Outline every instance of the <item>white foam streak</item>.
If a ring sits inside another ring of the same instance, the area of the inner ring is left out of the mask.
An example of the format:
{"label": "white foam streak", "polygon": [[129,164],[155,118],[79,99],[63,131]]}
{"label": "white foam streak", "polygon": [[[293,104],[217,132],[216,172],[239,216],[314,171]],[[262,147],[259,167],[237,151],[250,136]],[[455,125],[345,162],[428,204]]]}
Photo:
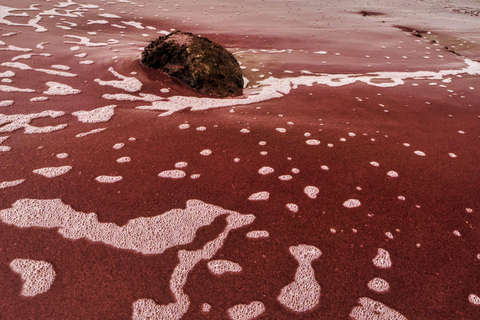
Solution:
{"label": "white foam streak", "polygon": [[73,168],[70,166],[64,166],[60,167],[47,167],[34,170],[33,169],[33,173],[35,173],[41,175],[45,177],[50,178],[56,177],[64,174],[70,171]]}
{"label": "white foam streak", "polygon": [[354,307],[349,315],[351,319],[356,320],[406,320],[408,319],[395,310],[390,308],[382,303],[366,297],[361,297],[358,302],[359,306]]}
{"label": "white foam streak", "polygon": [[113,74],[113,75],[122,80],[117,80],[105,81],[98,79],[93,80],[99,84],[99,85],[103,86],[107,85],[108,86],[116,87],[115,88],[124,90],[128,92],[133,92],[140,91],[143,85],[139,80],[134,77],[130,77],[124,76],[115,71],[111,66],[108,70],[109,71]]}
{"label": "white foam streak", "polygon": [[87,123],[93,123],[106,122],[110,120],[113,116],[114,114],[114,110],[116,107],[116,105],[111,105],[99,108],[89,111],[84,111],[84,110],[73,112],[72,115],[76,116],[80,122]]}
{"label": "white foam streak", "polygon": [[49,291],[56,277],[56,273],[51,263],[45,261],[28,259],[14,259],[9,265],[12,271],[21,275],[23,282],[21,296],[31,297]]}
{"label": "white foam streak", "polygon": [[18,185],[24,182],[26,180],[24,179],[18,179],[20,180],[9,181],[5,181],[0,183],[0,189],[8,188],[9,187],[13,187]]}

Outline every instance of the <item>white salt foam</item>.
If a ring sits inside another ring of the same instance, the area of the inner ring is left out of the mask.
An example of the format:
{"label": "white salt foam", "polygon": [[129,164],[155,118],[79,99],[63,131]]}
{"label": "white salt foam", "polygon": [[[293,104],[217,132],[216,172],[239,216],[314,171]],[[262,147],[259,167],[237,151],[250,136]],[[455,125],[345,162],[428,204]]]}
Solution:
{"label": "white salt foam", "polygon": [[205,149],[201,151],[200,154],[204,156],[208,156],[212,154],[212,151],[209,149]]}
{"label": "white salt foam", "polygon": [[73,87],[61,83],[50,81],[45,84],[50,88],[48,90],[43,92],[44,94],[51,95],[66,95],[79,94],[81,91],[77,89],[71,88]]}
{"label": "white salt foam", "polygon": [[274,169],[270,167],[266,166],[263,167],[258,170],[258,172],[259,174],[264,175],[270,174],[274,172]]}
{"label": "white salt foam", "polygon": [[99,108],[89,111],[84,111],[84,110],[73,112],[72,115],[76,116],[80,122],[87,123],[93,123],[106,122],[110,120],[113,116],[114,114],[114,109],[118,106],[114,105],[110,105],[103,107]]}
{"label": "white salt foam", "polygon": [[207,303],[203,303],[202,306],[201,311],[202,309],[202,312],[206,313],[210,312],[212,307],[211,306],[211,305]]}
{"label": "white salt foam", "polygon": [[45,261],[28,259],[15,259],[10,262],[10,268],[16,273],[21,275],[23,282],[21,294],[22,296],[33,297],[39,294],[47,292],[51,287],[56,277],[56,273],[51,263]]}
{"label": "white salt foam", "polygon": [[359,298],[358,304],[360,305],[353,308],[349,316],[353,320],[406,320],[408,319],[395,310],[390,308],[382,303],[366,297]]}
{"label": "white salt foam", "polygon": [[123,143],[116,143],[113,147],[113,149],[118,150],[124,147],[125,144]]}
{"label": "white salt foam", "polygon": [[129,157],[123,157],[119,158],[115,161],[118,163],[126,163],[131,162],[131,158]]}
{"label": "white salt foam", "polygon": [[268,200],[270,195],[269,192],[263,191],[262,192],[258,192],[253,194],[249,196],[248,200],[252,201],[267,200]]}
{"label": "white salt foam", "polygon": [[0,85],[0,91],[3,92],[35,92],[35,90],[33,89],[23,88],[19,88],[11,86],[5,85]]}
{"label": "white salt foam", "polygon": [[319,192],[319,189],[317,187],[313,186],[308,186],[304,188],[304,192],[308,197],[312,199],[316,199]]}
{"label": "white salt foam", "polygon": [[188,165],[188,163],[186,162],[178,162],[173,166],[178,169],[187,167]]}
{"label": "white salt foam", "polygon": [[278,177],[279,179],[279,180],[283,181],[287,181],[292,179],[293,177],[290,175],[282,175]]}
{"label": "white salt foam", "polygon": [[268,231],[260,230],[253,230],[255,231],[251,231],[246,234],[246,237],[252,239],[267,238],[269,237],[269,233]]}
{"label": "white salt foam", "polygon": [[318,259],[322,254],[320,250],[314,246],[301,244],[297,246],[291,246],[289,250],[299,264],[295,274],[295,281],[282,288],[280,294],[277,298],[278,302],[285,307],[296,312],[305,312],[312,309],[320,303],[321,288],[315,278],[315,272],[311,265],[312,261]]}
{"label": "white salt foam", "polygon": [[385,250],[381,248],[379,248],[377,254],[372,261],[375,267],[379,268],[380,269],[386,269],[391,268],[392,264],[389,253]]}
{"label": "white salt foam", "polygon": [[470,294],[468,297],[468,301],[473,305],[476,306],[480,306],[480,297],[478,297],[478,296],[474,294]]}
{"label": "white salt foam", "polygon": [[347,199],[342,205],[347,208],[355,208],[361,206],[361,202],[357,199]]}
{"label": "white salt foam", "polygon": [[14,100],[3,100],[1,101],[0,102],[0,107],[5,107],[12,106],[14,104]]}
{"label": "white salt foam", "polygon": [[97,128],[99,129],[94,129],[90,131],[84,133],[80,133],[75,136],[78,138],[86,136],[97,133],[105,131],[108,128]]}
{"label": "white salt foam", "polygon": [[49,98],[44,96],[40,96],[38,97],[34,97],[29,99],[29,101],[34,102],[38,102],[45,101],[49,100]]}
{"label": "white salt foam", "polygon": [[111,86],[115,88],[124,90],[128,92],[133,92],[140,91],[143,85],[139,80],[134,77],[130,77],[124,76],[115,71],[112,67],[111,67],[107,70],[110,71],[113,75],[122,80],[117,80],[105,81],[98,79],[93,80],[99,84],[99,85],[104,86]]}
{"label": "white salt foam", "polygon": [[222,275],[226,273],[239,273],[243,270],[241,266],[237,263],[231,261],[225,260],[212,260],[207,263],[207,266],[210,272],[215,275]]}
{"label": "white salt foam", "polygon": [[168,170],[161,172],[158,176],[163,178],[180,179],[185,177],[186,175],[186,173],[184,171],[180,170]]}
{"label": "white salt foam", "polygon": [[376,277],[377,278],[374,278],[367,283],[368,288],[373,291],[377,293],[385,293],[389,291],[390,289],[388,282],[380,278]]}
{"label": "white salt foam", "polygon": [[293,203],[287,203],[286,206],[286,208],[292,212],[296,213],[296,211],[297,213],[299,209],[298,205],[297,205]]}
{"label": "white salt foam", "polygon": [[320,145],[320,141],[319,140],[311,139],[312,140],[307,140],[306,143],[308,145],[317,146],[315,145]]}
{"label": "white salt foam", "polygon": [[89,38],[85,37],[76,36],[72,35],[64,35],[64,37],[69,38],[77,39],[80,41],[64,41],[64,43],[69,44],[74,44],[81,45],[89,47],[97,47],[106,46],[109,44],[107,43],[93,43]]}
{"label": "white salt foam", "polygon": [[[171,230],[177,238],[180,235],[188,235],[188,231],[195,226],[195,231],[202,226],[197,223],[208,219],[207,225],[211,224],[216,216],[223,214],[228,214],[227,219],[227,225],[224,230],[213,240],[205,244],[202,249],[194,251],[180,250],[178,253],[179,263],[174,270],[170,280],[170,287],[175,301],[166,305],[158,305],[151,299],[140,299],[134,302],[132,320],[149,319],[158,319],[179,320],[188,310],[190,303],[188,295],[184,293],[183,288],[190,272],[201,260],[209,260],[215,255],[222,246],[230,231],[252,223],[255,218],[253,215],[242,215],[236,212],[226,211],[221,208],[206,204],[197,200],[190,200],[187,204],[187,210],[192,203],[200,210],[192,212],[185,212],[182,210],[176,214],[182,217],[188,217],[193,220],[183,224],[190,227],[181,234],[176,231],[181,226],[173,226],[167,230],[167,232]],[[160,230],[171,225],[168,223],[163,223]],[[176,238],[173,238],[173,245],[179,245],[175,242]],[[193,241],[194,233],[189,240],[189,242]],[[163,217],[169,213],[165,213],[159,217]],[[172,243],[172,239],[168,239],[168,243]],[[175,222],[181,220],[176,217]]]}
{"label": "white salt foam", "polygon": [[60,159],[64,159],[68,157],[68,154],[66,153],[60,153],[55,156]]}
{"label": "white salt foam", "polygon": [[18,179],[20,180],[9,181],[5,181],[0,183],[0,189],[8,188],[9,187],[13,187],[18,185],[24,182],[26,180],[24,179]]}
{"label": "white salt foam", "polygon": [[228,309],[227,311],[230,319],[235,320],[249,320],[254,319],[261,315],[261,314],[265,312],[265,307],[263,303],[259,301],[254,301],[249,304],[239,304],[235,306]]}
{"label": "white salt foam", "polygon": [[424,152],[420,151],[416,150],[418,151],[414,151],[414,155],[415,154],[419,156],[425,156],[426,154]]}
{"label": "white salt foam", "polygon": [[56,177],[64,174],[70,171],[73,168],[70,166],[64,166],[60,167],[47,167],[34,170],[33,169],[33,173],[35,173],[41,175],[45,177],[50,178]]}
{"label": "white salt foam", "polygon": [[70,73],[68,72],[55,70],[39,68],[33,68],[24,63],[16,62],[4,62],[0,64],[3,66],[20,69],[21,70],[28,70],[46,73],[47,74],[56,75],[66,77],[75,77],[78,75],[76,74]]}
{"label": "white salt foam", "polygon": [[42,133],[47,133],[51,132],[65,128],[68,124],[63,124],[55,126],[36,127],[29,124],[32,120],[39,118],[43,118],[47,117],[56,118],[64,115],[64,112],[58,111],[47,110],[40,113],[29,114],[25,115],[19,114],[9,116],[0,114],[0,126],[5,125],[2,127],[0,127],[0,132],[12,132],[19,129],[24,128],[24,132],[27,134]]}
{"label": "white salt foam", "polygon": [[109,176],[103,175],[95,178],[96,181],[100,183],[115,183],[120,181],[124,178],[121,176]]}
{"label": "white salt foam", "polygon": [[387,175],[392,178],[397,178],[399,176],[397,172],[393,171],[389,171],[388,173],[387,171]]}

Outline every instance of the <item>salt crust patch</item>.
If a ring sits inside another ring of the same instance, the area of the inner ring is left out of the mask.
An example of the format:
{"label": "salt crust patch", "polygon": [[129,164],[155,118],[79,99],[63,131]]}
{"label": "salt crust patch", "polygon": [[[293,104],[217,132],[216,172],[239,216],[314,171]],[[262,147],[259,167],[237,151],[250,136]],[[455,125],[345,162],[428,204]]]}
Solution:
{"label": "salt crust patch", "polygon": [[250,239],[268,238],[269,236],[269,232],[264,230],[253,230],[255,231],[251,231],[246,234],[246,237]]}
{"label": "salt crust patch", "polygon": [[270,174],[274,172],[274,169],[270,167],[266,166],[263,167],[258,170],[258,172],[259,174],[264,175]]}
{"label": "salt crust patch", "polygon": [[117,80],[105,81],[98,79],[93,80],[99,84],[99,85],[104,86],[111,86],[115,88],[124,90],[128,92],[133,92],[140,91],[143,85],[139,80],[134,77],[130,77],[124,76],[115,71],[112,67],[111,67],[107,70],[113,74],[113,75],[122,80]]}
{"label": "salt crust patch", "polygon": [[3,100],[1,101],[0,102],[0,107],[6,107],[10,106],[14,104],[14,100]]}
{"label": "salt crust patch", "polygon": [[51,95],[66,95],[79,94],[81,91],[77,89],[71,88],[73,87],[61,83],[50,81],[45,84],[50,88],[48,90],[43,92],[44,94]]}
{"label": "salt crust patch", "polygon": [[313,186],[308,186],[304,188],[304,192],[308,197],[312,199],[316,199],[319,192],[319,189],[317,187]]}
{"label": "salt crust patch", "polygon": [[11,86],[5,85],[0,85],[0,91],[3,92],[24,92],[26,93],[31,92],[35,92],[35,90],[26,88],[19,88]]}
{"label": "salt crust patch", "polygon": [[377,278],[374,278],[367,283],[368,288],[373,291],[377,293],[385,293],[389,291],[390,289],[388,282],[380,278],[376,277]]}
{"label": "salt crust patch", "polygon": [[47,167],[34,170],[33,169],[33,173],[35,173],[41,175],[45,177],[50,178],[56,177],[64,174],[70,171],[73,168],[70,166],[63,166],[59,167]]}
{"label": "salt crust patch", "polygon": [[186,173],[184,171],[180,170],[168,170],[161,172],[158,176],[162,178],[180,179],[185,177],[186,175]]}
{"label": "salt crust patch", "polygon": [[[178,255],[179,263],[175,268],[170,280],[170,288],[174,297],[175,302],[164,305],[158,305],[151,299],[139,299],[133,305],[132,320],[149,319],[162,319],[177,320],[182,318],[189,308],[190,302],[188,295],[184,293],[183,288],[190,272],[201,260],[208,260],[212,258],[222,246],[230,231],[252,223],[255,218],[253,215],[244,215],[231,211],[227,211],[221,208],[204,203],[198,200],[188,200],[186,210],[175,209],[177,216],[173,217],[172,222],[162,224],[160,229],[157,233],[165,234],[171,232],[174,237],[173,239],[168,239],[168,243],[175,245],[193,241],[195,231],[202,226],[211,224],[217,215],[228,214],[226,219],[227,225],[223,231],[213,240],[208,242],[200,249],[195,251],[179,250]],[[193,234],[185,241],[179,244],[176,238],[180,236],[184,237],[189,236],[191,229]],[[177,230],[182,226],[186,228],[183,233],[178,233]],[[162,218],[169,214],[172,210],[160,216]],[[179,226],[174,224],[180,224],[184,224]],[[200,225],[201,221],[205,224]],[[189,207],[193,207],[191,211]]]}
{"label": "salt crust patch", "polygon": [[470,294],[468,297],[468,301],[473,305],[476,306],[480,306],[480,297],[478,297],[478,296],[474,294]]}
{"label": "salt crust patch", "polygon": [[29,66],[26,64],[18,62],[5,62],[1,63],[1,65],[6,67],[15,68],[22,70],[28,70],[46,73],[47,74],[56,75],[66,77],[75,77],[78,75],[76,74],[70,73],[68,72],[55,70],[38,68],[33,68]]}
{"label": "salt crust patch", "polygon": [[254,319],[261,315],[261,314],[265,312],[265,307],[263,303],[259,301],[254,301],[249,304],[239,304],[227,310],[230,319],[235,320],[249,320]]}
{"label": "salt crust patch", "polygon": [[81,45],[89,47],[97,47],[106,46],[109,44],[107,43],[93,43],[89,38],[85,37],[76,36],[72,35],[65,35],[63,36],[67,38],[78,39],[78,41],[64,41],[64,43],[69,44],[74,44]]}
{"label": "salt crust patch", "polygon": [[0,114],[0,126],[3,125],[3,127],[0,127],[0,132],[12,132],[19,129],[24,128],[24,132],[27,134],[42,133],[48,133],[59,130],[65,128],[68,124],[63,124],[55,126],[36,127],[29,124],[33,119],[49,117],[56,118],[64,115],[64,112],[58,111],[47,110],[40,113],[36,113],[24,115],[22,114],[10,115],[6,115]]}
{"label": "salt crust patch", "polygon": [[215,275],[222,275],[226,273],[239,273],[243,270],[241,266],[237,263],[231,261],[225,260],[212,260],[207,263],[207,266],[210,272]]}
{"label": "salt crust patch", "polygon": [[380,269],[386,269],[391,268],[392,264],[392,262],[390,258],[389,252],[381,248],[379,248],[377,254],[372,261],[375,267],[376,267]]}
{"label": "salt crust patch", "polygon": [[102,132],[106,130],[108,128],[97,128],[99,129],[95,129],[84,133],[80,133],[75,136],[78,138],[86,136],[93,134]]}
{"label": "salt crust patch", "polygon": [[315,272],[311,264],[311,262],[319,258],[322,254],[320,250],[314,246],[302,244],[297,246],[292,246],[288,249],[297,261],[299,265],[296,271],[294,281],[281,289],[280,295],[277,298],[278,302],[285,307],[296,312],[305,312],[314,308],[320,302],[321,288],[315,278]]}
{"label": "salt crust patch", "polygon": [[95,178],[96,181],[100,183],[115,183],[120,181],[124,178],[121,176],[109,176],[103,175]]}
{"label": "salt crust patch", "polygon": [[126,163],[131,162],[131,158],[129,157],[123,157],[119,158],[115,161],[118,163]]}
{"label": "salt crust patch", "polygon": [[361,202],[357,199],[347,199],[342,205],[347,208],[355,208],[361,206]]}
{"label": "salt crust patch", "polygon": [[169,115],[177,111],[189,108],[193,111],[204,110],[214,108],[225,107],[250,104],[281,97],[290,93],[292,89],[297,89],[299,85],[311,86],[315,84],[336,87],[348,85],[357,82],[362,82],[369,85],[380,87],[392,87],[404,84],[404,80],[411,79],[423,80],[441,79],[445,76],[464,74],[475,75],[480,75],[480,63],[467,59],[463,60],[467,66],[461,69],[455,70],[442,70],[438,72],[429,72],[425,71],[411,72],[380,72],[364,74],[323,74],[312,76],[304,76],[288,78],[277,78],[271,77],[258,82],[258,89],[251,90],[250,94],[241,98],[225,99],[205,98],[178,96],[170,97],[166,100],[162,97],[149,94],[145,94],[138,96],[129,95],[107,94],[102,98],[109,99],[151,102],[151,105],[137,107],[138,109],[164,111],[163,116]]}
{"label": "salt crust patch", "polygon": [[89,111],[85,111],[83,110],[74,112],[71,114],[77,117],[78,117],[78,121],[85,123],[93,123],[106,122],[110,120],[113,116],[114,114],[114,109],[118,106],[114,105],[109,105],[104,107],[99,108]]}
{"label": "salt crust patch", "polygon": [[4,189],[9,187],[13,187],[18,185],[24,182],[26,180],[24,179],[18,179],[20,180],[9,181],[5,181],[0,183],[0,189]]}
{"label": "salt crust patch", "polygon": [[269,199],[269,192],[263,191],[262,192],[258,192],[253,194],[249,196],[248,200],[252,201],[267,200]]}
{"label": "salt crust patch", "polygon": [[56,273],[52,265],[46,261],[27,259],[14,259],[9,263],[10,268],[16,273],[20,274],[23,281],[21,296],[33,297],[39,294],[47,292],[51,287],[56,277]]}
{"label": "salt crust patch", "polygon": [[359,298],[358,304],[361,306],[355,306],[352,310],[350,314],[350,318],[354,320],[406,320],[408,319],[395,310],[390,308],[382,303],[366,297]]}

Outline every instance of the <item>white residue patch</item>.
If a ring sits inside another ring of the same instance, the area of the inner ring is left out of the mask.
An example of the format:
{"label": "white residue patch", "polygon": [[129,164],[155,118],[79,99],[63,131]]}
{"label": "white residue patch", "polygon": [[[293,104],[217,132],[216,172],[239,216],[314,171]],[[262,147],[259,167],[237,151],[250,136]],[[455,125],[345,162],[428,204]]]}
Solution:
{"label": "white residue patch", "polygon": [[251,320],[256,318],[266,311],[265,307],[263,303],[259,301],[254,301],[249,304],[239,304],[227,310],[230,319],[235,320]]}
{"label": "white residue patch", "polygon": [[3,92],[35,92],[35,90],[26,88],[19,88],[11,86],[5,85],[0,85],[0,91]]}
{"label": "white residue patch", "polygon": [[48,133],[65,128],[68,124],[63,124],[55,126],[36,127],[29,124],[32,120],[39,118],[45,118],[47,117],[56,118],[64,115],[64,112],[58,111],[47,110],[40,113],[29,114],[25,115],[21,114],[9,115],[10,116],[0,114],[0,126],[5,125],[2,127],[0,127],[0,132],[12,132],[21,128],[24,128],[24,132],[27,134],[42,133]]}
{"label": "white residue patch", "polygon": [[361,202],[357,199],[347,199],[342,205],[347,208],[354,208],[359,207],[361,206]]}
{"label": "white residue patch", "polygon": [[379,268],[380,269],[386,269],[391,268],[392,264],[389,253],[385,250],[381,248],[379,248],[377,254],[372,261],[375,267]]}
{"label": "white residue patch", "polygon": [[51,65],[51,68],[61,70],[70,70],[71,68],[69,66],[63,65]]}
{"label": "white residue patch", "polygon": [[419,156],[425,156],[426,154],[424,152],[420,151],[416,150],[418,151],[414,151],[414,155],[415,154]]}
{"label": "white residue patch", "polygon": [[14,100],[3,100],[1,101],[0,102],[0,107],[5,107],[12,106],[14,104]]}
{"label": "white residue patch", "polygon": [[222,275],[226,273],[238,273],[243,271],[242,267],[237,263],[231,261],[225,260],[212,260],[207,263],[207,266],[210,272],[215,275]]}
{"label": "white residue patch", "polygon": [[5,62],[1,64],[3,66],[20,69],[21,70],[28,70],[46,73],[47,74],[56,75],[66,77],[75,77],[78,75],[76,74],[70,73],[68,72],[55,70],[38,68],[33,68],[29,66],[26,64],[18,62]]}
{"label": "white residue patch", "polygon": [[212,154],[212,151],[209,149],[205,149],[201,151],[200,154],[204,156],[208,156]]}
{"label": "white residue patch", "polygon": [[97,128],[99,129],[94,129],[90,131],[84,133],[80,133],[75,136],[78,138],[86,136],[93,134],[99,133],[104,131],[108,128]]}
{"label": "white residue patch", "polygon": [[98,16],[106,18],[120,18],[122,17],[114,14],[104,13],[100,13],[102,14],[97,14]]}
{"label": "white residue patch", "polygon": [[393,171],[389,171],[388,173],[387,171],[387,175],[392,178],[397,178],[399,176],[397,172]]}
{"label": "white residue patch", "polygon": [[266,166],[263,167],[258,170],[258,173],[262,175],[266,175],[270,174],[274,172],[274,169],[270,167]]}
{"label": "white residue patch", "polygon": [[296,213],[296,211],[297,213],[299,209],[298,205],[297,205],[293,203],[287,203],[286,206],[286,208],[292,212]]}
{"label": "white residue patch", "polygon": [[167,170],[162,172],[157,176],[164,178],[178,179],[183,178],[187,175],[186,174],[184,171],[180,170]]}
{"label": "white residue patch", "polygon": [[249,196],[248,200],[255,201],[264,200],[268,200],[270,195],[269,192],[263,191],[262,192],[258,192],[253,194]]}
{"label": "white residue patch", "polygon": [[315,145],[320,145],[320,141],[319,140],[311,139],[309,140],[307,140],[306,143],[308,145],[317,146]]}
{"label": "white residue patch", "polygon": [[60,153],[55,156],[60,159],[64,159],[68,157],[68,154],[66,153]]}
{"label": "white residue patch", "polygon": [[186,162],[178,162],[174,164],[175,168],[179,169],[184,168],[188,166],[188,163]]}
{"label": "white residue patch", "polygon": [[29,101],[34,102],[40,102],[49,100],[49,98],[44,96],[37,96],[39,97],[34,97],[29,99]]}
{"label": "white residue patch", "polygon": [[474,294],[470,294],[468,297],[468,301],[473,305],[476,306],[480,306],[480,297]]}
{"label": "white residue patch", "polygon": [[371,164],[371,165],[375,167],[379,167],[381,165],[377,162],[373,161],[369,163]]}
{"label": "white residue patch", "polygon": [[282,175],[278,177],[280,179],[278,180],[284,181],[288,181],[292,179],[293,177],[290,175]]}
{"label": "white residue patch", "polygon": [[129,157],[123,157],[119,158],[115,161],[118,163],[126,163],[131,162],[131,158]]}
{"label": "white residue patch", "polygon": [[13,272],[20,274],[23,281],[21,296],[33,297],[39,294],[47,292],[51,287],[56,277],[56,273],[51,263],[45,261],[28,259],[14,259],[9,265]]}
{"label": "white residue patch", "polygon": [[74,44],[81,45],[89,47],[97,47],[106,46],[109,44],[107,43],[93,43],[89,38],[85,37],[70,35],[64,35],[64,37],[69,38],[76,39],[79,41],[64,41],[64,43],[69,44]]}
{"label": "white residue patch", "polygon": [[79,94],[81,91],[77,89],[71,88],[73,87],[61,83],[50,81],[45,84],[50,88],[48,90],[43,92],[44,94],[51,95],[66,95]]}
{"label": "white residue patch", "polygon": [[103,175],[95,178],[96,181],[100,183],[115,183],[120,181],[124,178],[121,176],[109,176]]}
{"label": "white residue patch", "polygon": [[116,105],[110,105],[103,107],[99,108],[89,111],[85,111],[83,110],[74,112],[71,114],[77,117],[78,117],[78,121],[85,123],[93,123],[106,122],[110,120],[113,116],[114,114],[114,110],[116,107]]}
{"label": "white residue patch", "polygon": [[25,179],[18,179],[20,180],[9,181],[5,181],[0,183],[0,189],[4,189],[9,187],[13,187],[19,185],[25,181]]}
{"label": "white residue patch", "polygon": [[98,79],[93,80],[99,84],[99,85],[104,86],[110,86],[127,91],[128,92],[133,92],[140,91],[143,85],[139,80],[134,77],[130,77],[124,76],[115,71],[111,66],[108,70],[109,71],[113,74],[113,75],[122,80],[117,80],[105,81]]}
{"label": "white residue patch", "polygon": [[390,289],[388,282],[380,278],[376,277],[377,278],[374,278],[367,283],[368,288],[373,291],[377,293],[385,293],[389,291]]}
{"label": "white residue patch", "polygon": [[317,187],[313,186],[308,186],[304,188],[304,192],[308,197],[312,199],[316,199],[319,192],[319,189]]}
{"label": "white residue patch", "polygon": [[63,166],[59,167],[47,167],[34,170],[33,169],[33,173],[35,173],[41,175],[45,177],[50,178],[56,177],[64,174],[70,171],[73,168],[70,166]]}
{"label": "white residue patch", "polygon": [[278,302],[285,307],[295,312],[305,312],[312,309],[318,305],[320,301],[321,288],[315,278],[315,272],[311,264],[311,262],[319,258],[322,254],[320,250],[314,246],[302,244],[297,246],[291,246],[289,250],[299,264],[295,274],[294,281],[282,288],[280,294],[277,298]]}
{"label": "white residue patch", "polygon": [[251,231],[246,234],[246,237],[250,239],[268,238],[269,236],[269,232],[264,230],[253,230],[255,231]]}
{"label": "white residue patch", "polygon": [[123,143],[116,143],[112,148],[116,150],[118,150],[124,147],[126,145]]}
{"label": "white residue patch", "polygon": [[382,303],[366,297],[359,298],[358,304],[361,306],[355,306],[352,310],[349,316],[352,320],[406,320],[408,319],[395,310],[390,308]]}

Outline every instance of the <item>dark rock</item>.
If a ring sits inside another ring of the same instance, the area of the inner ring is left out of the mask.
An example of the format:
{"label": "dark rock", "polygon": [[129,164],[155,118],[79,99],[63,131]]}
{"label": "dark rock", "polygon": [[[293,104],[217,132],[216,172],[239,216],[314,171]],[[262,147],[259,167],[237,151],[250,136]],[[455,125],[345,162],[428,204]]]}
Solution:
{"label": "dark rock", "polygon": [[152,42],[143,50],[141,62],[146,66],[152,68],[159,69],[169,75],[178,79],[184,83],[202,93],[222,97],[232,95],[240,91],[243,87],[243,76],[239,64],[232,54],[222,47],[203,37],[192,35],[194,34],[178,31],[176,31],[168,35],[162,36]]}

